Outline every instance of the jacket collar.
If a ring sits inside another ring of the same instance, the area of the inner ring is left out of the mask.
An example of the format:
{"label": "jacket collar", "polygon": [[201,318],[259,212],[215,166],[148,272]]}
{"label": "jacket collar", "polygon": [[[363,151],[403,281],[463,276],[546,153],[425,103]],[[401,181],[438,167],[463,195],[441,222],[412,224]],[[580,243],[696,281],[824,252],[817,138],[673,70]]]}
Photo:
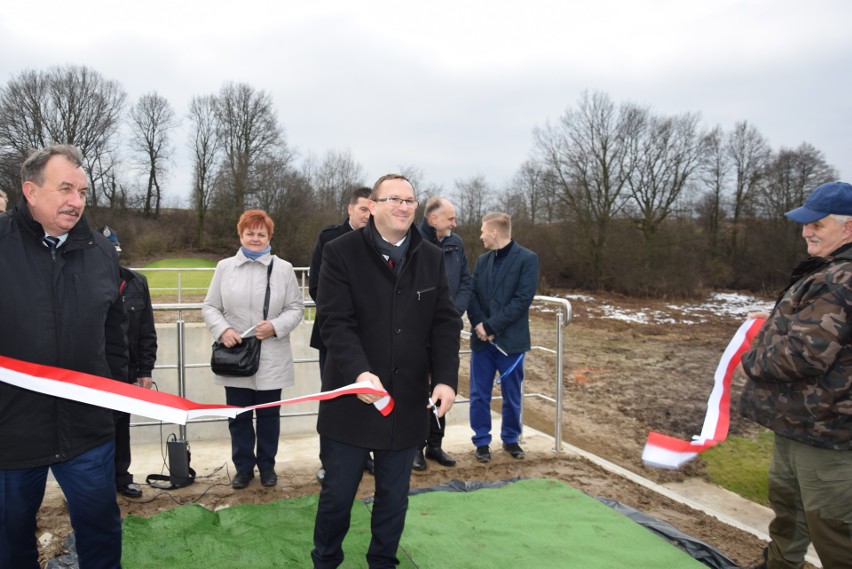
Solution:
{"label": "jacket collar", "polygon": [[[41,243],[45,235],[44,227],[33,218],[29,207],[25,197],[22,195],[14,209],[15,214],[18,218],[23,229],[34,241]],[[64,246],[66,248],[75,248],[79,247],[81,242],[91,240],[92,234],[85,215],[81,215],[80,219],[68,233],[68,237]]]}
{"label": "jacket collar", "polygon": [[[424,239],[413,223],[408,232],[405,239],[409,241],[406,257],[410,258],[422,244]],[[371,216],[367,226],[356,230],[361,233],[363,239],[367,242],[369,247],[376,252],[377,256],[381,254],[374,242],[372,236],[372,230],[376,231],[373,217]]]}
{"label": "jacket collar", "polygon": [[419,226],[419,230],[425,239],[429,242],[435,244],[439,243],[436,233],[435,228],[428,224],[427,220],[424,218]]}

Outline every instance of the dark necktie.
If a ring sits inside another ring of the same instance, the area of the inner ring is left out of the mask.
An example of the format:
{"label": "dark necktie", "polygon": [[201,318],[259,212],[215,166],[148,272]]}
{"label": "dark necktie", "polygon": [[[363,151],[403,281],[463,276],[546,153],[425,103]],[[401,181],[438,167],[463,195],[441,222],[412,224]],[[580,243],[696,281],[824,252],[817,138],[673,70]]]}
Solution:
{"label": "dark necktie", "polygon": [[57,248],[59,244],[60,239],[56,237],[48,235],[44,237],[43,242],[53,253]]}

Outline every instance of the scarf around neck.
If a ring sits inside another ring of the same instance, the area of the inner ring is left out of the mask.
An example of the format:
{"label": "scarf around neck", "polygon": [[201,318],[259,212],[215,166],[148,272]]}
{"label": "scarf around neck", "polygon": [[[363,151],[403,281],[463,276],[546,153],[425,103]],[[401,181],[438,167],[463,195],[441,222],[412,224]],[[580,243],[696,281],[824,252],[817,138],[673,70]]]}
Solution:
{"label": "scarf around neck", "polygon": [[249,250],[244,247],[240,247],[240,249],[246,257],[250,259],[255,261],[259,258],[271,252],[271,245],[267,245],[267,247],[259,251],[253,251]]}

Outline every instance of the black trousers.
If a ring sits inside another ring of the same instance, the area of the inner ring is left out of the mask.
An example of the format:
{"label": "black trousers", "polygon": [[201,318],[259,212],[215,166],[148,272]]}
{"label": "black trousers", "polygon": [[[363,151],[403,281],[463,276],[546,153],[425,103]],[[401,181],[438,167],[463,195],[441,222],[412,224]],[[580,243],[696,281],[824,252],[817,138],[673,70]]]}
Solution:
{"label": "black trousers", "polygon": [[133,482],[133,475],[129,473],[129,467],[131,463],[130,432],[130,414],[118,411],[113,411],[113,416],[115,428],[115,479],[116,487],[122,486]]}
{"label": "black trousers", "polygon": [[[325,473],[318,504],[314,532],[314,548],[311,555],[315,568],[336,568],[344,561],[342,545],[349,528],[352,507],[364,470],[364,463],[372,449],[357,447],[320,436],[320,456]],[[408,493],[413,459],[416,447],[397,451],[373,450],[375,469],[375,493],[371,520],[372,538],[366,557],[370,569],[397,567],[399,561],[396,555],[403,530],[408,503]]]}
{"label": "black trousers", "polygon": [[[232,459],[237,472],[254,472],[255,465],[261,471],[274,470],[280,435],[280,407],[270,407],[242,413],[228,420],[232,446]],[[255,391],[251,389],[225,386],[226,404],[242,407],[274,402],[281,399],[281,389]],[[256,426],[253,420],[253,415],[256,416]]]}
{"label": "black trousers", "polygon": [[[439,418],[440,425],[440,429],[432,414],[429,421],[430,427],[429,438],[421,444],[420,449],[424,449],[427,444],[432,447],[441,448],[442,446],[442,441],[444,437],[444,431],[446,427],[446,420],[445,416]],[[441,403],[436,402],[436,406]]]}

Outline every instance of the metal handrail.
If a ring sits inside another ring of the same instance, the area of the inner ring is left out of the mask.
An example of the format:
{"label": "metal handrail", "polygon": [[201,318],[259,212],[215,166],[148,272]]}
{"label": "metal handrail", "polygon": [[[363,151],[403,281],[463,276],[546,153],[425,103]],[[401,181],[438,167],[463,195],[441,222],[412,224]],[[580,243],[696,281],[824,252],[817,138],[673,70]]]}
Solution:
{"label": "metal handrail", "polygon": [[[570,302],[565,298],[535,295],[534,302],[558,304],[556,326],[556,350],[534,345],[532,350],[541,350],[556,354],[556,371],[555,400],[542,394],[525,394],[524,397],[540,397],[555,403],[556,411],[554,430],[555,452],[562,452],[563,393],[564,329],[572,319],[572,308]],[[185,322],[183,316],[184,310],[201,310],[203,303],[157,303],[152,305],[155,311],[177,311],[177,364],[157,364],[154,369],[176,369],[178,376],[178,395],[183,398],[186,394],[186,370],[209,367],[209,362],[201,363],[186,363]],[[282,413],[281,418],[300,417],[317,414],[316,412]],[[318,358],[304,358],[294,360],[294,364],[317,363]],[[194,419],[188,423],[220,422],[225,419]],[[186,425],[179,425],[180,437],[186,441]],[[139,422],[132,426],[158,425],[160,422]],[[309,299],[304,301],[305,308],[315,307],[315,302]],[[457,402],[470,402],[460,397]],[[459,353],[469,353],[469,350],[462,349]]]}

